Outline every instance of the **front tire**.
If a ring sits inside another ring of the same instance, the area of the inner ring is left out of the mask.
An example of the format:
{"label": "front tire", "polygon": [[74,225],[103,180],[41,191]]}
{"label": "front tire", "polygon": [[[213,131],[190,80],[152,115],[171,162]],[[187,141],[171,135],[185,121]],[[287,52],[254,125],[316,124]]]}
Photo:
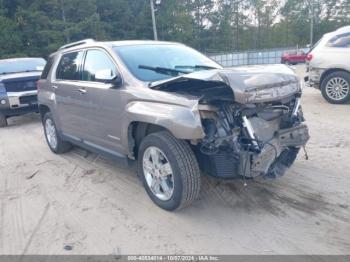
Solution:
{"label": "front tire", "polygon": [[176,139],[173,135],[166,131],[156,132],[145,137],[140,145],[138,157],[138,172],[141,178],[147,193],[154,203],[165,210],[171,211],[180,209],[190,205],[199,195],[200,187],[200,172],[198,164],[194,154],[187,142]]}
{"label": "front tire", "polygon": [[47,113],[46,113],[43,119],[43,121],[45,136],[47,143],[52,152],[56,154],[62,154],[67,152],[72,148],[71,144],[67,142],[62,140],[59,135],[54,121],[51,113],[49,112]]}
{"label": "front tire", "polygon": [[4,116],[4,115],[0,113],[0,129],[2,127],[6,127],[8,124],[6,116]]}
{"label": "front tire", "polygon": [[321,89],[322,95],[327,102],[334,104],[343,104],[349,101],[350,101],[350,74],[346,72],[342,71],[338,71],[330,74],[325,77],[321,84]]}

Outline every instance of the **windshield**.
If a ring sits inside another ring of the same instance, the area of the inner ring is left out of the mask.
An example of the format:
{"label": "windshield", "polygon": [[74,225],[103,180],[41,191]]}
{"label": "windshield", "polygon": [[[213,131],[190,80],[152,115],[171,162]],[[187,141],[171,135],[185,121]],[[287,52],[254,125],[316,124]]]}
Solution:
{"label": "windshield", "polygon": [[23,72],[38,71],[42,71],[46,63],[45,59],[39,58],[19,58],[21,59],[16,59],[0,60],[0,75],[4,74],[15,73]]}
{"label": "windshield", "polygon": [[222,68],[221,66],[209,58],[191,48],[182,45],[172,44],[150,44],[148,45],[118,46],[114,46],[114,50],[135,77],[143,81],[156,81],[165,79],[179,75],[189,73],[196,71],[205,70],[216,68]]}

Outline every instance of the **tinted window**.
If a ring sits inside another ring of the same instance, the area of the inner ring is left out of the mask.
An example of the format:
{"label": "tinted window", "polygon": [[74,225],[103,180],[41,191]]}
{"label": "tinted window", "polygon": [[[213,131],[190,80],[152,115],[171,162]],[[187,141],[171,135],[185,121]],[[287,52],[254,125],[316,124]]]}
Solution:
{"label": "tinted window", "polygon": [[52,57],[51,56],[45,66],[41,76],[41,79],[47,79],[49,73],[51,68],[54,61],[54,58]]}
{"label": "tinted window", "polygon": [[56,76],[57,79],[68,80],[81,80],[79,69],[80,66],[82,62],[83,55],[83,51],[79,51],[81,52],[76,52],[70,53],[63,55],[61,59],[57,69]]}
{"label": "tinted window", "polygon": [[23,72],[42,71],[46,63],[45,59],[39,58],[20,58],[16,59],[12,59],[2,60],[0,62],[0,75],[2,74],[6,74]]}
{"label": "tinted window", "polygon": [[103,80],[111,80],[117,76],[117,69],[115,65],[112,61],[110,57],[104,52],[100,50],[89,50],[86,55],[83,73],[83,80],[88,81],[103,82]]}
{"label": "tinted window", "polygon": [[350,47],[350,33],[344,33],[346,34],[341,34],[333,37],[328,41],[327,45],[328,47],[332,47],[345,48]]}
{"label": "tinted window", "polygon": [[203,66],[217,68],[221,68],[221,66],[207,57],[191,48],[182,45],[168,44],[154,44],[150,45],[146,44],[147,45],[117,46],[114,49],[135,77],[144,81],[152,81],[170,78],[171,76],[141,68],[140,65],[152,67],[160,67],[184,71],[190,73],[194,71],[203,70]]}

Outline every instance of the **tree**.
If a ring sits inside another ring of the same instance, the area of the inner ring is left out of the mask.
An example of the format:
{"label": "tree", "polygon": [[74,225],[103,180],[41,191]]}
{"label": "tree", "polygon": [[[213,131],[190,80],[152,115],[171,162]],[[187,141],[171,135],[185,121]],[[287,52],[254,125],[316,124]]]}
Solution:
{"label": "tree", "polygon": [[[310,5],[314,5],[314,37],[316,42],[325,33],[350,23],[350,0],[218,0],[162,0],[162,4],[156,13],[159,40],[175,41],[182,42],[205,52],[222,52],[242,50],[256,48],[268,48],[288,46],[303,46],[309,43],[310,26]],[[0,0],[0,58],[18,56],[39,56],[46,57],[60,46],[68,42],[89,38],[100,40],[153,39],[151,15],[149,0]]]}

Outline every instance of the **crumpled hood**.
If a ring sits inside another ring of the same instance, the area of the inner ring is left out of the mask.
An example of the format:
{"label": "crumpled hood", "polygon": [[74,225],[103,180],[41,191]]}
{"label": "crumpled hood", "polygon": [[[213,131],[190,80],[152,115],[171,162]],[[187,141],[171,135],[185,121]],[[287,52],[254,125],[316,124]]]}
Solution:
{"label": "crumpled hood", "polygon": [[235,101],[242,104],[250,103],[267,102],[285,98],[297,93],[301,91],[299,80],[294,71],[287,66],[283,65],[261,65],[257,66],[251,66],[228,68],[222,69],[204,70],[152,83],[148,86],[153,89],[176,92],[177,91],[187,91],[183,88],[181,88],[181,83],[188,85],[192,83],[200,89],[201,85],[208,89],[208,83],[210,83],[214,86],[222,86],[224,85],[232,89]]}

